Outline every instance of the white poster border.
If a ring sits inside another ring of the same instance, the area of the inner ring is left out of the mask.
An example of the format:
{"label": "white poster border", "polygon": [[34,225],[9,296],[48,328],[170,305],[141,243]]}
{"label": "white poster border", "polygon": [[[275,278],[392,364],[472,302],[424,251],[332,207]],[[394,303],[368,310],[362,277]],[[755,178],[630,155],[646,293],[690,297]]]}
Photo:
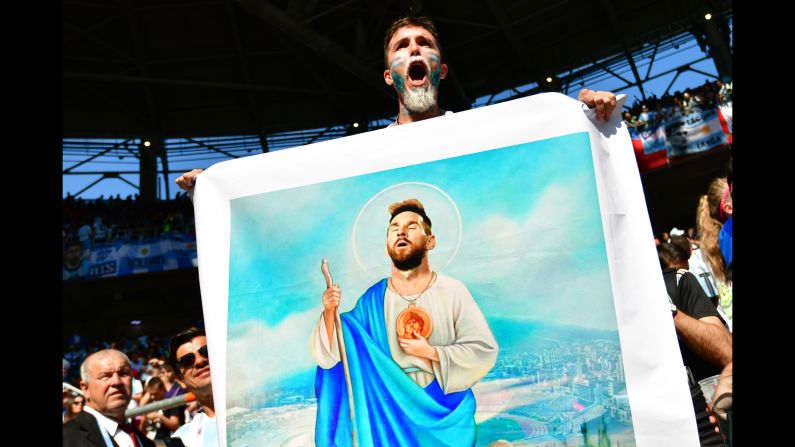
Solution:
{"label": "white poster border", "polygon": [[602,221],[636,444],[642,446],[698,446],[698,439],[690,395],[669,309],[663,280],[653,243],[653,236],[639,174],[628,132],[620,116],[620,104],[607,123],[597,123],[583,104],[562,94],[546,93],[490,106],[448,115],[403,126],[396,126],[292,149],[222,162],[206,170],[197,179],[194,196],[200,281],[204,318],[210,352],[216,415],[221,446],[226,446],[226,343],[228,307],[230,239],[230,201],[236,198],[367,174],[581,132],[589,131]]}

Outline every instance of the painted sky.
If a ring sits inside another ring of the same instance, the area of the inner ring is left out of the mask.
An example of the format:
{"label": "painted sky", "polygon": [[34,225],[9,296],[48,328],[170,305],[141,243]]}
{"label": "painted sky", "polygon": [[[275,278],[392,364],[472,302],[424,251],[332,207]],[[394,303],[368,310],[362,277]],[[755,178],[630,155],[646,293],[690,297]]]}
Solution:
{"label": "painted sky", "polygon": [[[356,230],[361,247],[376,247],[367,259],[382,259],[385,267],[364,271],[354,257],[352,241],[354,223],[365,205],[383,189],[405,182],[431,183],[446,193],[458,209],[463,230],[462,243],[455,258],[443,269],[456,247],[458,218],[451,203],[435,189],[419,185],[404,185],[390,190],[396,198],[419,197],[433,222],[439,245],[431,257],[431,267],[465,282],[487,317],[532,320],[600,329],[617,330],[588,134],[579,133],[341,180],[232,200],[228,357],[230,393],[244,392],[314,365],[308,353],[308,335],[322,312],[321,295],[326,285],[320,271],[321,258],[328,258],[334,279],[343,288],[342,312],[351,308],[362,291],[389,273],[384,244],[389,215],[376,199],[363,213]],[[280,365],[259,369],[250,365]],[[386,193],[379,200],[392,202]]]}

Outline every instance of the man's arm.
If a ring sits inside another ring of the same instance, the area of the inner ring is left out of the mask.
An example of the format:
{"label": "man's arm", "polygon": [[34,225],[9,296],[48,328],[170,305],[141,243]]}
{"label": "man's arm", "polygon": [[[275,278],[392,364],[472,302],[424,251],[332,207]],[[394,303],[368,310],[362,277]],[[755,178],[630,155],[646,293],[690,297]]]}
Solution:
{"label": "man's arm", "polygon": [[718,317],[708,316],[698,319],[693,318],[680,310],[674,315],[674,322],[676,330],[685,344],[689,348],[700,357],[709,362],[722,368],[732,361],[732,338],[729,332],[723,325]]}
{"label": "man's arm", "polygon": [[718,313],[694,275],[690,272],[683,272],[678,286],[679,294],[675,303],[679,309],[674,318],[674,324],[685,345],[701,358],[721,368],[732,360],[732,337],[720,318]]}

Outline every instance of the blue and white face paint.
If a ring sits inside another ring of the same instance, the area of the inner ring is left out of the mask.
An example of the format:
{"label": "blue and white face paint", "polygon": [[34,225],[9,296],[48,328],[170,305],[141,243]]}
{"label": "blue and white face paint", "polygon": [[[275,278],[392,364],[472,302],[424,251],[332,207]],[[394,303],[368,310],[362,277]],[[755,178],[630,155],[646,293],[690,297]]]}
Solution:
{"label": "blue and white face paint", "polygon": [[445,76],[447,68],[441,61],[440,54],[434,39],[425,28],[410,26],[401,29],[394,35],[390,43],[391,52],[389,56],[391,61],[388,70],[385,74],[385,78],[389,84],[394,86],[400,98],[404,113],[410,114],[427,112],[436,106],[437,90],[441,81]]}

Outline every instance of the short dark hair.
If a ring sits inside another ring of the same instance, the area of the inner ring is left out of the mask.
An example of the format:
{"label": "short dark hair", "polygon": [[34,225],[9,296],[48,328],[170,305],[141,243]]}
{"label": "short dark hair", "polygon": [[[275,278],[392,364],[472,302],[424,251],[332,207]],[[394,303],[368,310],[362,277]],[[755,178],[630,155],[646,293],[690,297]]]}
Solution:
{"label": "short dark hair", "polygon": [[205,330],[195,327],[191,327],[175,335],[170,339],[169,346],[169,362],[172,366],[175,372],[181,376],[181,371],[177,363],[176,353],[179,347],[197,337],[202,336],[206,336]]}
{"label": "short dark hair", "polygon": [[397,202],[390,205],[388,209],[390,214],[390,224],[394,217],[403,212],[408,211],[418,213],[423,219],[423,225],[426,235],[430,235],[432,232],[432,224],[431,220],[426,213],[423,205],[418,199],[408,199],[401,202]]}
{"label": "short dark hair", "polygon": [[683,265],[688,262],[690,255],[686,249],[679,244],[664,242],[658,246],[658,257],[660,262],[660,266],[664,269]]}
{"label": "short dark hair", "polygon": [[688,255],[687,259],[689,259],[689,254],[690,256],[691,250],[690,243],[685,236],[678,235],[678,236],[670,236],[670,242],[684,249],[684,250]]}
{"label": "short dark hair", "polygon": [[145,390],[149,390],[161,388],[165,390],[165,385],[163,381],[159,377],[155,377],[153,376],[148,379],[144,387]]}
{"label": "short dark hair", "polygon": [[409,15],[407,16],[399,17],[392,22],[385,33],[384,44],[384,62],[387,69],[389,68],[388,59],[389,43],[396,32],[401,28],[409,26],[421,27],[425,29],[433,36],[440,54],[440,60],[444,59],[442,55],[443,52],[435,25],[430,18],[423,16],[415,16]]}

